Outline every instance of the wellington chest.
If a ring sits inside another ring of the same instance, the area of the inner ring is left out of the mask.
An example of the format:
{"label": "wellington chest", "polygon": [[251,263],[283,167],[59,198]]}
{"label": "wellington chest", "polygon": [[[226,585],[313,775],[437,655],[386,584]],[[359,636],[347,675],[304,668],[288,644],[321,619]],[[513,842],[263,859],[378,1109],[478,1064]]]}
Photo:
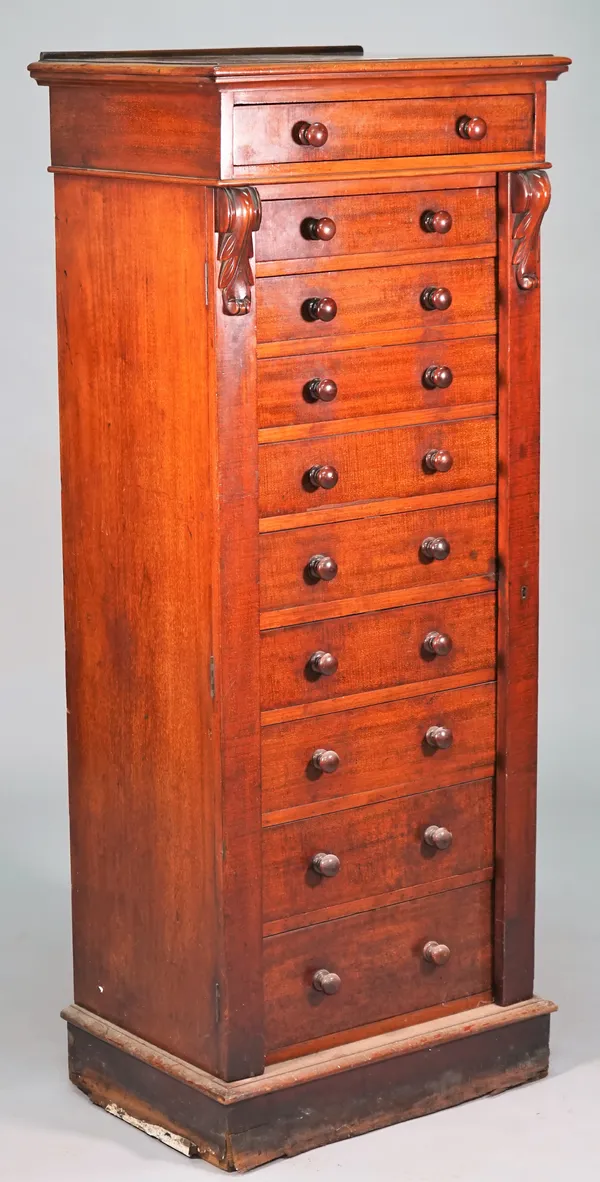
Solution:
{"label": "wellington chest", "polygon": [[545,147],[545,87],[570,64],[559,56],[367,61],[356,46],[344,48],[45,55],[29,69],[50,90],[52,158],[56,197],[59,369],[75,982],[68,1020],[70,1077],[95,1103],[183,1151],[230,1170],[248,1167],[540,1077],[547,1073],[550,1003],[533,994],[537,677],[540,227],[550,196]]}

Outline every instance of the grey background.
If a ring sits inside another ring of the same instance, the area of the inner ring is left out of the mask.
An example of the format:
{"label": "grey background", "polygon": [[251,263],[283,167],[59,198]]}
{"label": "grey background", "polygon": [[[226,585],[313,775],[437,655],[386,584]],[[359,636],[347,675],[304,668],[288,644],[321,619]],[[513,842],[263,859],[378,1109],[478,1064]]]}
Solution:
{"label": "grey background", "polygon": [[597,1178],[600,1161],[596,1128],[600,1086],[600,1028],[594,1003],[599,989],[597,718],[598,465],[598,246],[599,8],[595,0],[508,0],[493,6],[482,0],[428,0],[424,3],[330,0],[315,5],[231,0],[221,6],[201,0],[20,0],[0,8],[2,157],[0,286],[1,382],[0,472],[1,492],[0,849],[0,1174],[8,1180],[168,1180],[212,1173],[204,1163],[191,1163],[92,1107],[66,1080],[65,1031],[57,1012],[71,997],[68,861],[54,299],[52,182],[45,169],[49,159],[47,93],[29,80],[24,67],[43,49],[95,49],[359,42],[370,52],[400,56],[553,53],[573,56],[572,72],[548,87],[548,159],[555,161],[553,200],[544,225],[541,631],[538,945],[536,989],[562,1006],[553,1023],[553,1067],[547,1081],[264,1168],[271,1179],[364,1175],[415,1182],[496,1182],[565,1178],[567,1170]]}

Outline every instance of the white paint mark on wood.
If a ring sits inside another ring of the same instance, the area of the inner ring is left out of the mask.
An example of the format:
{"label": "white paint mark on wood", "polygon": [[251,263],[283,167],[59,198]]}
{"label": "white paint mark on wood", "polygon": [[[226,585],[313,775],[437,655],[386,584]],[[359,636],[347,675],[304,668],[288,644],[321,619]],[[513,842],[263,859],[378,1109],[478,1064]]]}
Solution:
{"label": "white paint mark on wood", "polygon": [[196,1147],[186,1138],[162,1127],[137,1118],[129,1114],[125,1110],[114,1103],[109,1103],[106,1107],[106,1111],[134,1127],[142,1131],[188,1157],[196,1156]]}

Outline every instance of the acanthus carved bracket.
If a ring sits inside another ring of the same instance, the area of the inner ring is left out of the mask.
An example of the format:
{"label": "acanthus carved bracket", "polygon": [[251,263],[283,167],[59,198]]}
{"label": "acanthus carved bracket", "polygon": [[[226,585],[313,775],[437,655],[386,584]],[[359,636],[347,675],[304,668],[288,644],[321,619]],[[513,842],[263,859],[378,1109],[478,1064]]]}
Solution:
{"label": "acanthus carved bracket", "polygon": [[223,293],[223,307],[225,314],[233,316],[248,314],[251,306],[251,288],[255,282],[250,261],[253,256],[252,234],[260,227],[262,213],[259,195],[256,189],[248,186],[235,188],[226,187],[216,190],[216,230],[219,236],[218,245],[218,259],[221,263],[218,286]]}
{"label": "acanthus carved bracket", "polygon": [[511,177],[511,199],[512,211],[515,216],[512,235],[515,243],[513,258],[516,282],[520,289],[527,291],[539,287],[538,260],[538,244],[542,220],[550,202],[551,188],[547,173],[539,168],[527,171],[515,172]]}

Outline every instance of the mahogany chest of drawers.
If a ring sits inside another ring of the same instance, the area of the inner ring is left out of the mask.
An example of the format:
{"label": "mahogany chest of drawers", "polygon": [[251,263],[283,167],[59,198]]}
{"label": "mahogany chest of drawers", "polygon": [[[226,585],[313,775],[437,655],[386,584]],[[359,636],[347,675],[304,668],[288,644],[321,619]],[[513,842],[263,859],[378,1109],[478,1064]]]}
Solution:
{"label": "mahogany chest of drawers", "polygon": [[30,72],[50,89],[56,220],[75,1000],[67,1010],[71,1078],[97,1103],[191,1155],[237,1170],[542,1076],[547,1071],[550,1004],[532,995],[536,770],[539,319],[539,230],[551,194],[545,163],[545,86],[570,64],[560,57],[370,61],[350,49],[43,55]]}

